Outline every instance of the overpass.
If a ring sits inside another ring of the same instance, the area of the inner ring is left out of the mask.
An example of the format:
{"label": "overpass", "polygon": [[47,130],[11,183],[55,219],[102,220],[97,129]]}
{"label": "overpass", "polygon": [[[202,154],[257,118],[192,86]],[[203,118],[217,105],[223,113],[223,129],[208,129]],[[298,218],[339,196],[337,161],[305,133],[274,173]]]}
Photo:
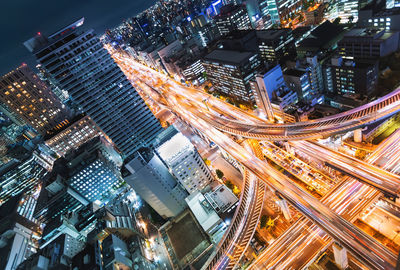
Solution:
{"label": "overpass", "polygon": [[[182,95],[182,89],[176,90],[163,87],[164,88],[159,90],[167,101],[166,107],[171,110],[222,148],[234,158],[282,196],[305,216],[358,258],[365,264],[373,269],[393,269],[396,262],[396,257],[382,245],[362,232],[305,191],[301,189],[282,173],[275,170],[274,168],[257,158],[251,153],[236,143],[227,136],[213,128],[215,126],[208,122],[207,116],[210,116],[209,109],[201,105],[202,101],[196,100],[191,102],[187,97],[189,95]],[[146,69],[138,64],[127,62],[126,66],[136,65],[136,74],[132,74],[128,69],[121,67],[132,79],[147,82],[147,74],[152,69]],[[376,120],[377,116],[371,118],[367,115],[362,116],[364,109],[355,113],[360,116],[357,123],[352,125],[360,125],[361,119],[368,118],[368,121]],[[388,115],[388,111],[392,112],[397,110],[398,102],[385,107],[382,113]],[[367,108],[366,111],[371,110],[380,104],[384,104],[391,101],[391,97],[387,97],[384,101],[381,100]],[[315,128],[316,123],[311,123],[310,129]],[[353,111],[350,115],[343,117],[341,121],[354,113]],[[340,120],[332,119],[333,123]],[[326,123],[332,124],[329,119]],[[320,123],[325,123],[326,119]],[[218,119],[226,119],[221,117]],[[257,129],[256,125],[253,129]]]}
{"label": "overpass", "polygon": [[[254,270],[271,269],[279,265],[286,269],[302,269],[314,258],[318,256],[331,242],[331,240],[326,233],[303,217],[295,223],[282,235],[275,240],[273,244],[263,251],[248,269]],[[338,186],[323,197],[321,201],[343,217],[352,223],[359,215],[365,209],[382,195],[379,191],[349,177],[345,177],[344,181]],[[370,164],[377,164],[384,160],[388,162],[382,168],[393,172],[395,168],[390,167],[391,162],[395,162],[399,160],[399,156],[392,156],[393,149],[398,149],[399,146],[398,137],[400,129],[379,145],[377,149],[364,161]],[[389,161],[386,156],[390,157]]]}
{"label": "overpass", "polygon": [[335,151],[329,148],[314,142],[308,141],[294,141],[290,143],[294,148],[310,156],[325,162],[329,166],[331,166],[383,192],[385,195],[393,200],[397,198],[400,192],[400,176],[389,172],[378,167],[340,152]]}

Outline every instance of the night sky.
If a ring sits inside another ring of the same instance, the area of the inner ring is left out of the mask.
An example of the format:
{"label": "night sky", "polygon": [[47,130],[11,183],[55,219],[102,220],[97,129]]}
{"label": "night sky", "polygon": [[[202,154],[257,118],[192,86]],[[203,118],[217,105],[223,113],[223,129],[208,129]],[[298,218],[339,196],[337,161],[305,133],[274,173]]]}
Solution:
{"label": "night sky", "polygon": [[133,16],[154,4],[157,0],[35,0],[14,0],[10,1],[1,1],[0,16],[0,76],[19,66],[23,62],[27,62],[33,69],[36,64],[35,60],[28,50],[23,46],[23,42],[32,37],[38,32],[48,35],[56,31],[82,17],[85,17],[85,27],[94,28],[97,34],[102,34],[105,29],[111,28],[119,24],[124,18],[128,18]]}

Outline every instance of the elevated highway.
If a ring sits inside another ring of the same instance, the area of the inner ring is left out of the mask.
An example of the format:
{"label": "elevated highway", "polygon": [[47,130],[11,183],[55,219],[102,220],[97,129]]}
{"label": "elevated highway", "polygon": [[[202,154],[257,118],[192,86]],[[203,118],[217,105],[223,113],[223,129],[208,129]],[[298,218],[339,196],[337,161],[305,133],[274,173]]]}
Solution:
{"label": "elevated highway", "polygon": [[294,148],[308,155],[324,162],[328,165],[332,166],[361,181],[381,191],[388,197],[394,200],[399,196],[400,190],[400,176],[389,172],[371,164],[337,151],[331,149],[315,142],[307,141],[295,141],[290,143]]}
{"label": "elevated highway", "polygon": [[[331,243],[331,238],[322,230],[305,218],[301,218],[295,223],[269,247],[259,255],[249,268],[252,270],[275,269],[302,269],[325,248]],[[373,202],[382,194],[379,191],[349,177],[346,177],[341,185],[332,190],[320,200],[337,213],[346,219],[352,222]],[[396,170],[390,166],[392,162],[398,162],[399,155],[392,156],[393,149],[398,149],[399,145],[398,137],[400,134],[400,129],[379,145],[377,149],[365,160],[369,164],[378,164],[385,160],[386,164],[381,168],[391,171]]]}
{"label": "elevated highway", "polygon": [[188,87],[180,84],[174,81],[170,78],[156,71],[142,65],[127,56],[122,54],[114,53],[113,56],[120,65],[122,69],[129,73],[128,77],[139,77],[144,82],[163,94],[168,98],[174,95],[174,98],[189,102],[194,106],[207,103],[210,105],[207,112],[197,116],[213,126],[227,133],[253,139],[278,141],[287,140],[301,140],[325,137],[333,134],[347,131],[362,127],[400,111],[400,87],[389,94],[357,108],[334,115],[318,119],[300,122],[290,123],[270,123],[247,112],[230,105],[215,97],[197,89]]}
{"label": "elevated highway", "polygon": [[[205,106],[201,106],[202,101],[191,102],[187,97],[183,96],[172,89],[166,89],[157,90],[163,93],[164,97],[167,101],[167,107],[182,119],[198,130],[225,150],[234,158],[248,169],[273,189],[277,191],[284,198],[320,228],[368,266],[373,269],[393,269],[396,262],[396,257],[389,250],[373,239],[371,238],[316,199],[301,189],[283,174],[257,158],[251,153],[214,128],[204,117],[209,115],[209,109]],[[131,78],[144,82],[148,81],[146,78],[149,71],[143,68],[138,64],[127,62],[125,66],[137,65],[136,75],[131,73],[129,70],[122,68],[128,76],[135,75]],[[392,106],[388,106],[385,111],[392,110]],[[361,111],[356,113],[361,115]]]}

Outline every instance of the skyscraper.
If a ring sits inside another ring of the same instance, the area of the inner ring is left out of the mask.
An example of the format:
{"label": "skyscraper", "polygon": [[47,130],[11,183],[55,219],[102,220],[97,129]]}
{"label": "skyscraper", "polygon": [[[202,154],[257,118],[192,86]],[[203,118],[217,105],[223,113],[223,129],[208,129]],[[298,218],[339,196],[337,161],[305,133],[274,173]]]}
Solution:
{"label": "skyscraper", "polygon": [[50,88],[41,81],[30,69],[25,63],[16,69],[2,76],[0,83],[0,101],[5,104],[8,108],[11,118],[18,119],[22,119],[23,122],[31,126],[43,135],[49,130],[68,117],[68,110],[64,107],[56,96],[51,92]]}
{"label": "skyscraper", "polygon": [[81,28],[84,21],[83,18],[48,37],[39,34],[24,43],[27,48],[34,54],[41,65],[54,79],[60,88],[66,90],[74,102],[95,121],[95,122],[116,145],[126,157],[144,145],[148,145],[158,133],[162,131],[162,127],[133,87],[105,49],[93,30],[85,30]]}

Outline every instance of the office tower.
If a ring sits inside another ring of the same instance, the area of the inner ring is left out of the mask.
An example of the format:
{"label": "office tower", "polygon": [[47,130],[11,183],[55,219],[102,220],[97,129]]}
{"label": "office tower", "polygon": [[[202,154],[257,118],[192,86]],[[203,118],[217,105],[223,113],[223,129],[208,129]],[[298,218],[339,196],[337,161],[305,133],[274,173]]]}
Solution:
{"label": "office tower", "polygon": [[265,30],[256,31],[258,43],[259,52],[262,59],[271,62],[278,62],[285,58],[290,58],[295,56],[295,41],[293,37],[291,29],[269,29]]}
{"label": "office tower", "polygon": [[259,5],[260,15],[263,21],[263,25],[262,29],[267,29],[271,27],[272,27],[273,23],[272,21],[272,17],[269,10],[268,3],[269,0],[259,0]]}
{"label": "office tower", "polygon": [[366,7],[362,10],[359,11],[359,19],[357,23],[357,27],[366,28],[373,27],[384,28],[387,30],[400,30],[400,8],[385,9],[385,8],[370,6],[372,7]]}
{"label": "office tower", "polygon": [[106,202],[110,196],[113,189],[117,189],[122,183],[122,179],[119,174],[119,166],[122,165],[122,161],[119,156],[119,155],[107,141],[100,137],[96,137],[87,143],[83,144],[80,148],[75,151],[68,154],[64,157],[67,162],[63,161],[67,174],[60,169],[60,173],[64,176],[67,185],[78,193],[90,202],[99,201],[102,203]]}
{"label": "office tower", "polygon": [[130,158],[125,160],[125,164],[122,170],[122,175],[124,179],[135,191],[139,196],[143,199],[161,216],[165,218],[174,217],[184,210],[187,206],[184,200],[187,196],[187,192],[183,189],[169,171],[167,167],[153,150],[149,148],[142,148]]}
{"label": "office tower", "polygon": [[346,58],[354,58],[358,59],[363,58],[370,58],[374,59],[386,56],[396,51],[399,47],[399,32],[397,31],[386,30],[382,28],[354,28],[347,32],[344,36],[338,43],[338,48],[340,55]]}
{"label": "office tower", "polygon": [[45,144],[59,156],[62,157],[71,150],[77,149],[83,144],[97,136],[106,136],[88,115],[81,114],[72,119],[65,125],[61,125],[55,128],[52,133],[45,137]]}
{"label": "office tower", "polygon": [[326,85],[326,89],[328,93],[343,95],[359,94],[362,96],[370,95],[376,88],[378,77],[378,60],[347,60],[340,57],[332,57],[330,63],[326,64],[324,68],[324,73]]}
{"label": "office tower", "polygon": [[156,149],[162,159],[168,166],[171,170],[173,174],[183,186],[190,194],[203,189],[213,180],[212,175],[194,146],[192,144],[182,133],[178,133],[169,140],[165,142]]}
{"label": "office tower", "polygon": [[58,87],[57,84],[51,76],[39,63],[36,67],[39,70],[38,75],[42,81],[46,82],[49,86],[51,90],[57,97],[62,103],[65,103],[69,98],[68,92]]}
{"label": "office tower", "polygon": [[68,111],[51,91],[49,87],[42,82],[29,68],[25,63],[19,67],[3,76],[0,81],[0,101],[8,107],[16,117],[22,119],[25,123],[30,125],[42,135],[46,134],[46,132],[54,127],[68,117]]}
{"label": "office tower", "polygon": [[240,30],[251,29],[251,23],[248,15],[245,6],[240,5],[236,5],[228,4],[230,5],[223,6],[219,15],[215,16],[214,20],[217,26],[221,36],[225,35],[235,30]]}
{"label": "office tower", "polygon": [[233,102],[242,102],[248,104],[254,104],[254,99],[249,82],[256,74],[256,70],[261,64],[259,57],[257,53],[250,52],[223,50],[216,49],[204,57],[203,62],[208,78],[211,82],[217,92],[232,99]]}
{"label": "office tower", "polygon": [[338,13],[338,17],[342,19],[340,20],[345,23],[346,22],[357,22],[358,18],[359,2],[358,0],[343,0],[341,1],[336,1],[337,9]]}
{"label": "office tower", "polygon": [[43,223],[45,223],[60,216],[69,211],[75,211],[95,201],[99,204],[105,203],[114,196],[117,189],[122,183],[122,179],[119,173],[119,166],[122,165],[122,160],[119,155],[105,139],[100,137],[96,137],[81,146],[77,149],[68,153],[64,157],[59,159],[54,163],[53,170],[51,175],[44,185],[38,201],[38,206],[35,210],[35,217]]}
{"label": "office tower", "polygon": [[114,143],[126,157],[142,146],[149,144],[156,135],[163,129],[144,102],[103,46],[99,39],[92,30],[82,30],[83,18],[48,37],[39,35],[25,42],[25,46],[32,52],[45,70],[49,73],[60,88],[66,90],[74,102],[78,104],[83,111],[87,113]]}

